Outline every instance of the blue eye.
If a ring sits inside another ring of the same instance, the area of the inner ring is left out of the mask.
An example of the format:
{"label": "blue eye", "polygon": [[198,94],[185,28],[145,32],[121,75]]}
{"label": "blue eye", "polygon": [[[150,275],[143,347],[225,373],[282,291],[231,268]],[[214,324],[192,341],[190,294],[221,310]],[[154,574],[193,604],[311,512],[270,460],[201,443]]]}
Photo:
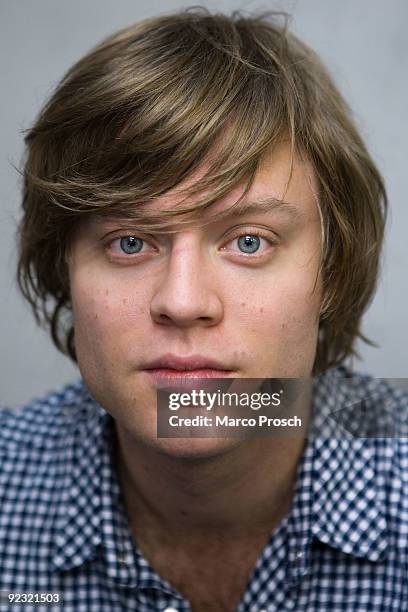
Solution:
{"label": "blue eye", "polygon": [[131,254],[139,253],[143,247],[143,240],[137,237],[133,236],[127,236],[120,239],[120,247],[123,252],[130,255]]}
{"label": "blue eye", "polygon": [[256,252],[260,247],[260,238],[255,235],[245,235],[238,238],[238,246],[240,250],[244,253],[250,254]]}

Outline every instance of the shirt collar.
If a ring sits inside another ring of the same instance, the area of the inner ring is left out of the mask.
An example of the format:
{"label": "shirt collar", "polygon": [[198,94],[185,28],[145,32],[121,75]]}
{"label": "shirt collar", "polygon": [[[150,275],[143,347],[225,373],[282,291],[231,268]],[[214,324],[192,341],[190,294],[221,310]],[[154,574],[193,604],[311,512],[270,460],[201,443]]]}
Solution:
{"label": "shirt collar", "polygon": [[149,565],[134,545],[130,533],[115,466],[116,439],[112,417],[95,402],[84,387],[84,395],[77,414],[71,415],[74,424],[71,437],[67,440],[65,461],[67,466],[67,473],[61,498],[58,502],[58,510],[56,530],[57,536],[55,540],[52,561],[54,568],[65,571],[78,567],[94,558],[99,554],[103,555],[108,577],[118,584],[127,587],[158,589],[178,598],[179,594],[165,581],[152,571]]}
{"label": "shirt collar", "polygon": [[382,559],[387,548],[387,528],[384,505],[375,478],[373,450],[368,439],[334,439],[316,440],[314,464],[315,473],[320,473],[314,483],[313,510],[314,521],[312,528],[313,535],[324,543],[341,550],[345,553],[375,561]]}
{"label": "shirt collar", "polygon": [[382,560],[388,551],[386,512],[383,491],[377,479],[375,461],[375,439],[359,438],[350,433],[350,427],[345,428],[341,412],[358,406],[359,396],[347,380],[346,370],[340,368],[331,370],[316,378],[314,384],[313,423],[299,467],[293,505],[289,522],[289,557],[292,580],[297,580],[307,571],[310,563],[311,545],[314,539],[342,552],[374,562]]}
{"label": "shirt collar", "polygon": [[105,443],[104,427],[106,416],[84,391],[83,397],[78,405],[72,408],[71,413],[66,415],[72,425],[66,441],[65,454],[62,459],[66,467],[65,479],[61,490],[56,519],[56,535],[52,560],[53,565],[60,570],[68,570],[80,565],[94,556],[95,547],[101,543],[101,487],[103,454]]}

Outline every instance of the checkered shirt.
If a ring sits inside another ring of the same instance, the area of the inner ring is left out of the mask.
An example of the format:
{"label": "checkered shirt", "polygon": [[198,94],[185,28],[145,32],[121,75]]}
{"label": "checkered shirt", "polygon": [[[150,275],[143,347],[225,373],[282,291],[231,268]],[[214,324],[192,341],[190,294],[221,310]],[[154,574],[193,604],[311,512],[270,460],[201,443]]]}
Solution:
{"label": "checkered shirt", "polygon": [[[408,612],[408,440],[406,435],[358,438],[335,416],[352,405],[355,415],[364,403],[365,415],[378,405],[387,406],[402,428],[407,426],[408,394],[379,381],[354,374],[347,378],[345,369],[331,369],[314,380],[313,408],[319,428],[309,436],[299,465],[292,508],[273,533],[259,557],[236,612],[286,611],[311,612]],[[22,408],[0,410],[0,589],[15,592],[60,592],[63,597],[62,609],[67,612],[153,612],[169,610],[189,611],[189,603],[152,568],[132,541],[114,466],[114,421],[91,397],[82,381]],[[52,610],[61,608],[39,604],[10,606],[6,603],[0,610]]]}

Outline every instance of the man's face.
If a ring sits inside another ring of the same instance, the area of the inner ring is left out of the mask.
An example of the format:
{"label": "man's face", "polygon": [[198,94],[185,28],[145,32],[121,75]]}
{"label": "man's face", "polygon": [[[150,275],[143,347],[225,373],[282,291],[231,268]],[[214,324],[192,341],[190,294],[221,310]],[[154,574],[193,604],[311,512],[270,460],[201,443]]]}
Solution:
{"label": "man's face", "polygon": [[[220,377],[305,377],[311,374],[316,350],[321,294],[321,280],[319,274],[321,247],[321,223],[316,199],[317,185],[310,163],[295,158],[292,179],[288,183],[290,162],[289,147],[281,145],[265,158],[250,190],[243,200],[246,204],[274,199],[286,201],[290,206],[255,208],[210,224],[184,227],[178,232],[145,236],[131,221],[125,229],[122,221],[91,219],[81,225],[74,238],[68,264],[69,268],[77,357],[81,372],[91,392],[103,407],[115,417],[117,425],[132,438],[166,452],[185,456],[211,452],[237,442],[217,439],[156,439],[156,385],[158,379],[171,375],[172,359],[199,357],[204,361],[216,361]],[[245,187],[239,186],[202,214],[208,220],[214,211],[225,210],[237,201]],[[150,205],[156,210],[172,207],[181,200],[175,188]],[[154,363],[165,358],[171,360],[165,366],[153,368]]]}

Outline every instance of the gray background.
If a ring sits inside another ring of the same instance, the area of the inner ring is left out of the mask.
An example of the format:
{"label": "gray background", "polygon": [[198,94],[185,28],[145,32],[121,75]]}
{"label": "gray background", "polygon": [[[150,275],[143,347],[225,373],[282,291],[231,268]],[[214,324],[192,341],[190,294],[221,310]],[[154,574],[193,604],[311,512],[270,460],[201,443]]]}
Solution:
{"label": "gray background", "polygon": [[[407,163],[407,52],[408,2],[404,0],[306,0],[271,2],[204,1],[200,4],[216,10],[242,9],[249,10],[281,8],[293,14],[292,29],[314,48],[328,65],[338,84],[355,111],[358,123],[374,157],[386,179],[391,206],[382,278],[377,295],[364,320],[364,332],[382,348],[361,347],[362,361],[355,364],[356,369],[384,377],[408,377],[408,330],[406,324],[406,304],[408,293],[408,278],[405,267],[408,253]],[[0,157],[0,218],[1,228],[0,251],[1,348],[0,377],[0,404],[15,405],[78,377],[78,372],[64,356],[58,354],[45,333],[36,327],[30,313],[17,292],[14,279],[15,257],[15,228],[19,213],[19,177],[12,164],[19,165],[23,151],[21,130],[29,127],[44,101],[68,67],[107,34],[136,20],[194,4],[175,0],[68,0],[0,0],[1,124]]]}

